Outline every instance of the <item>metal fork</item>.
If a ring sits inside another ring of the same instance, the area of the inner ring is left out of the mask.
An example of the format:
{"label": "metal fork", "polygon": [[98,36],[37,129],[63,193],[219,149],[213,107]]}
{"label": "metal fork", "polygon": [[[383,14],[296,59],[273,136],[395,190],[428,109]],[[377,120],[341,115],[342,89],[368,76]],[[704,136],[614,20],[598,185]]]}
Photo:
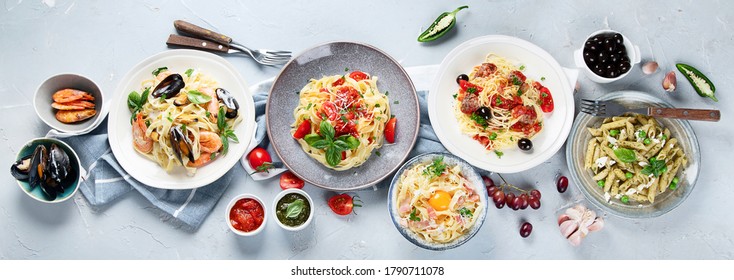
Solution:
{"label": "metal fork", "polygon": [[720,110],[689,109],[687,108],[670,108],[654,107],[632,108],[628,108],[624,105],[616,102],[610,101],[593,100],[587,99],[582,99],[581,106],[581,112],[595,116],[605,117],[618,116],[627,113],[634,113],[665,118],[674,118],[690,120],[713,121],[720,121]]}
{"label": "metal fork", "polygon": [[175,35],[170,35],[167,44],[172,45],[189,46],[214,51],[229,53],[236,53],[243,52],[248,54],[257,62],[264,65],[277,65],[287,63],[291,58],[291,51],[280,51],[264,49],[252,49],[234,41],[229,37],[187,22],[182,20],[176,20],[173,25],[177,30],[203,38],[207,40],[193,38]]}

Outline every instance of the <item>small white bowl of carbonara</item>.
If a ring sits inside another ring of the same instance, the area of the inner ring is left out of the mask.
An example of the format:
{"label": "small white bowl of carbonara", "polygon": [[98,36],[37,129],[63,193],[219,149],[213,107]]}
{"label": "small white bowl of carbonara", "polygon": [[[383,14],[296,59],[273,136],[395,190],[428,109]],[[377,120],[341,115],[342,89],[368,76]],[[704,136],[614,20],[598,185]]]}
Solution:
{"label": "small white bowl of carbonara", "polygon": [[408,161],[396,174],[391,183],[388,201],[388,207],[393,223],[402,235],[417,246],[427,249],[436,250],[444,250],[454,248],[463,244],[473,237],[481,227],[486,216],[487,202],[487,193],[480,175],[476,172],[472,166],[455,156],[443,153],[428,153],[416,157]]}

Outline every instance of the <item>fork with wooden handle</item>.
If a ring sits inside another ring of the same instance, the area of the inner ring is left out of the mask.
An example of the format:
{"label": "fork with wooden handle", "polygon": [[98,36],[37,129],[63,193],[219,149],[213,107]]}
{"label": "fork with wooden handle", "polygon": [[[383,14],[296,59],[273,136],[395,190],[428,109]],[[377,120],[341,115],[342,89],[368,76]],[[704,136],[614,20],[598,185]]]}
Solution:
{"label": "fork with wooden handle", "polygon": [[691,109],[683,108],[643,107],[645,108],[630,109],[619,103],[608,101],[582,99],[581,106],[581,111],[588,114],[605,117],[612,116],[617,116],[626,113],[635,113],[647,115],[654,117],[684,119],[688,120],[711,121],[716,122],[720,120],[720,110]]}

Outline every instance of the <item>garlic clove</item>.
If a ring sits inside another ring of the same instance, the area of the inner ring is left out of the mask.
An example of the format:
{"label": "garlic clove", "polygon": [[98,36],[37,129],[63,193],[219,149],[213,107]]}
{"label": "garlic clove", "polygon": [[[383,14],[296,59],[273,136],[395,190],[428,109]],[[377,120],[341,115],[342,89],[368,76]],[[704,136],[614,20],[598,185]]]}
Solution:
{"label": "garlic clove", "polygon": [[673,71],[669,71],[666,75],[662,83],[662,86],[666,91],[671,92],[675,91],[677,85],[677,81],[675,72]]}
{"label": "garlic clove", "polygon": [[592,232],[601,230],[604,226],[604,222],[603,218],[599,217],[597,217],[597,218],[588,228],[589,232]]}
{"label": "garlic clove", "polygon": [[567,238],[571,245],[574,246],[579,246],[583,238],[583,237],[580,232],[581,231],[577,231],[571,235]]}
{"label": "garlic clove", "polygon": [[577,231],[578,227],[577,223],[571,220],[566,220],[568,221],[565,221],[559,225],[559,229],[562,235],[566,238],[567,238],[572,234]]}
{"label": "garlic clove", "polygon": [[564,222],[572,219],[568,216],[569,215],[563,214],[559,216],[558,220],[558,224],[560,225]]}
{"label": "garlic clove", "polygon": [[642,65],[642,72],[647,75],[649,75],[655,73],[658,69],[658,63],[654,61],[649,61]]}

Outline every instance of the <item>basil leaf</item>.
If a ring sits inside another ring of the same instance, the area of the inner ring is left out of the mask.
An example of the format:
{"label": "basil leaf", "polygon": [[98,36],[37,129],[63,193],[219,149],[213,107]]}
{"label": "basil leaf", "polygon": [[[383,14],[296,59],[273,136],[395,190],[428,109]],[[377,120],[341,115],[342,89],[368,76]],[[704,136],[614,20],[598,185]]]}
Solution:
{"label": "basil leaf", "polygon": [[166,67],[162,67],[158,68],[153,71],[152,72],[153,75],[156,76],[161,72],[166,71],[164,70],[168,70],[168,68]]}
{"label": "basil leaf", "polygon": [[349,149],[352,150],[353,150],[359,147],[360,143],[360,141],[355,137],[350,135],[350,136],[347,137],[345,142],[349,145]]}
{"label": "basil leaf", "polygon": [[305,203],[302,199],[298,199],[288,204],[285,215],[286,218],[293,219],[298,217],[305,207]]}
{"label": "basil leaf", "polygon": [[618,148],[614,150],[614,152],[615,156],[621,161],[625,163],[630,163],[637,160],[636,156],[634,152],[628,149],[624,148]]}
{"label": "basil leaf", "polygon": [[322,136],[326,139],[330,140],[334,138],[335,132],[334,128],[333,127],[330,123],[330,122],[325,120],[321,122],[320,127],[320,131]]}
{"label": "basil leaf", "polygon": [[185,72],[185,74],[189,77],[190,77],[194,70],[195,69],[187,69]]}
{"label": "basil leaf", "polygon": [[225,132],[226,128],[226,122],[224,116],[225,118],[225,111],[224,106],[223,106],[219,108],[219,111],[217,117],[217,125],[221,133]]}
{"label": "basil leaf", "polygon": [[150,87],[149,87],[145,89],[141,95],[139,100],[138,103],[139,107],[141,107],[142,108],[148,100],[148,96],[150,91]]}
{"label": "basil leaf", "polygon": [[340,151],[333,146],[328,146],[326,149],[326,160],[329,165],[333,167],[334,166],[338,165],[341,161],[341,151]]}
{"label": "basil leaf", "polygon": [[223,147],[222,154],[227,154],[229,146],[229,142],[228,137],[222,135],[220,138],[222,142]]}
{"label": "basil leaf", "polygon": [[309,142],[309,145],[317,149],[323,149],[329,146],[330,142],[324,139],[319,139],[310,144]]}
{"label": "basil leaf", "polygon": [[644,167],[641,171],[641,173],[645,175],[649,175],[653,173],[653,171],[652,166],[648,165]]}
{"label": "basil leaf", "polygon": [[187,92],[188,99],[191,103],[196,104],[200,104],[208,102],[212,100],[212,97],[208,95],[201,92],[194,90],[192,90]]}
{"label": "basil leaf", "polygon": [[335,147],[341,151],[350,150],[350,145],[345,142],[341,140],[337,140],[333,142]]}
{"label": "basil leaf", "polygon": [[234,142],[239,143],[239,141],[236,135],[235,135],[233,130],[227,130],[226,132],[226,136],[233,140]]}
{"label": "basil leaf", "polygon": [[323,140],[323,138],[317,134],[316,133],[312,133],[307,135],[303,138],[309,145],[310,146],[314,146],[314,142],[318,141],[319,140]]}
{"label": "basil leaf", "polygon": [[135,91],[132,91],[128,96],[127,102],[128,104],[129,109],[137,109],[139,106],[140,95]]}

